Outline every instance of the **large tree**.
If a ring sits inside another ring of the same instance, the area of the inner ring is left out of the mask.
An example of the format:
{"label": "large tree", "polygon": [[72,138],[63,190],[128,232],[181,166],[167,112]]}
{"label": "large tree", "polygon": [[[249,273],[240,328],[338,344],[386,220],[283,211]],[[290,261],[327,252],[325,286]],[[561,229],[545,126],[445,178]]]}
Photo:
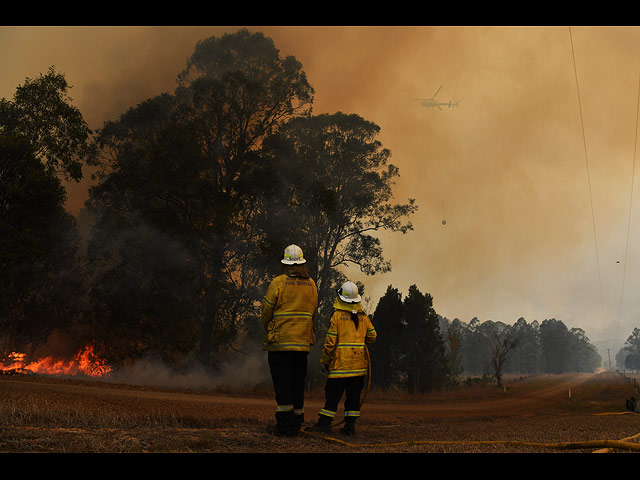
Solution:
{"label": "large tree", "polygon": [[46,74],[33,79],[27,78],[23,85],[18,86],[12,100],[0,99],[0,236],[0,335],[3,340],[2,349],[24,349],[28,344],[32,349],[45,342],[52,330],[69,326],[74,320],[80,294],[80,279],[77,273],[76,256],[79,240],[75,218],[65,211],[66,193],[59,178],[78,181],[82,178],[82,168],[87,156],[91,132],[78,108],[74,107],[68,94],[70,87],[64,75],[51,67]]}
{"label": "large tree", "polygon": [[[98,185],[92,189],[89,205],[97,223],[90,252],[95,259],[104,261],[100,275],[105,275],[125,261],[129,232],[144,229],[170,239],[177,256],[164,258],[185,259],[180,270],[190,278],[181,288],[191,288],[192,293],[177,300],[179,314],[172,320],[179,323],[187,311],[196,316],[197,357],[205,364],[215,363],[219,353],[232,344],[242,323],[255,309],[254,303],[267,275],[259,246],[263,236],[255,217],[265,212],[261,202],[272,173],[261,159],[263,141],[291,117],[308,113],[313,93],[299,62],[292,56],[282,58],[271,40],[262,34],[241,30],[236,33],[206,39],[198,43],[183,72],[174,95],[165,94],[147,101],[128,111],[117,121],[106,123],[99,133],[94,163],[100,166]],[[112,298],[117,288],[117,276],[110,275],[112,288],[102,298]],[[139,319],[149,321],[154,312],[139,312]],[[150,253],[140,249],[137,253],[141,267],[145,262],[139,257]],[[187,298],[195,301],[190,310],[186,309]],[[103,302],[107,309],[111,302]]]}

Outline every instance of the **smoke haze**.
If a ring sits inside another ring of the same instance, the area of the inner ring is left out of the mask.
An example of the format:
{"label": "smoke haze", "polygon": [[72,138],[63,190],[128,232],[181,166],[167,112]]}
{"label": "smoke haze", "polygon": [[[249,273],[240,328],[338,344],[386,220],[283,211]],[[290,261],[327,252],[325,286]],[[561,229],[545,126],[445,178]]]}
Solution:
{"label": "smoke haze", "polygon": [[[399,204],[415,197],[419,210],[412,220],[415,230],[406,234],[382,234],[385,257],[392,262],[392,273],[367,278],[352,267],[344,271],[351,279],[364,281],[372,308],[390,284],[405,294],[411,284],[433,295],[435,311],[449,319],[514,322],[521,316],[529,322],[555,318],[584,330],[593,342],[615,341],[616,352],[638,323],[640,274],[640,212],[635,192],[631,203],[640,62],[640,27],[477,27],[249,27],[272,38],[282,55],[296,56],[315,91],[314,113],[355,113],[381,127],[380,142],[392,152],[391,162],[401,170],[394,194]],[[0,54],[3,61],[0,97],[11,99],[17,86],[55,66],[73,87],[70,94],[92,129],[98,128],[144,100],[175,88],[177,77],[198,40],[236,31],[238,27],[1,27]],[[77,215],[87,197],[90,171],[85,171],[86,182],[68,185],[68,210]],[[459,101],[457,108],[423,108],[416,99],[432,97],[441,85],[438,101]]]}
{"label": "smoke haze", "polygon": [[143,359],[114,371],[101,380],[110,382],[144,386],[150,386],[188,390],[219,390],[236,391],[241,390],[248,391],[261,386],[271,387],[271,379],[267,363],[262,355],[237,355],[231,361],[224,363],[214,371],[199,364],[178,371],[169,367],[159,360],[149,359]]}

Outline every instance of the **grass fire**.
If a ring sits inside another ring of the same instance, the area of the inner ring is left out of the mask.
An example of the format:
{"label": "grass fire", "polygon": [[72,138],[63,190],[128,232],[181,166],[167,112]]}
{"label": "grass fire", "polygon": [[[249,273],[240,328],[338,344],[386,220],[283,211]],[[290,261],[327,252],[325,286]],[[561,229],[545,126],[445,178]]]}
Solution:
{"label": "grass fire", "polygon": [[13,352],[8,355],[8,359],[4,363],[0,364],[0,374],[6,375],[19,374],[73,375],[82,375],[90,377],[105,377],[112,371],[112,367],[95,353],[95,349],[93,344],[90,343],[81,349],[69,360],[48,356],[32,361],[26,361],[27,355],[23,353]]}

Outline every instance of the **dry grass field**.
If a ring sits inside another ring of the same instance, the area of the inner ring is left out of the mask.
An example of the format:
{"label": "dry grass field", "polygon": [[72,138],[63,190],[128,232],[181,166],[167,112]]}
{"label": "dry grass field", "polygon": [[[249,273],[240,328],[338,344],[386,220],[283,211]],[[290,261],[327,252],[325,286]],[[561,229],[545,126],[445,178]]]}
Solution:
{"label": "dry grass field", "polygon": [[[304,433],[294,438],[275,437],[266,433],[266,427],[274,421],[275,402],[270,391],[235,393],[181,391],[39,375],[0,375],[0,453],[11,453],[358,453],[636,453],[640,451],[640,415],[625,411],[625,399],[638,395],[637,387],[615,372],[577,375],[548,375],[509,380],[503,390],[491,383],[412,397],[401,393],[370,391],[365,400],[355,436],[345,437],[335,428],[331,435]],[[307,395],[305,425],[311,425],[323,403],[322,391]]]}

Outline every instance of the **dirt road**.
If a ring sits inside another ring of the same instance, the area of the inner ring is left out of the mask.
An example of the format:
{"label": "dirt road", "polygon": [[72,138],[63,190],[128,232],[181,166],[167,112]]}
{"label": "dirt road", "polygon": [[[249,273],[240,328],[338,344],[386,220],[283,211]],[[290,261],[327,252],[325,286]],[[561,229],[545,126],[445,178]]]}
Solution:
{"label": "dirt road", "polygon": [[[279,438],[266,434],[266,426],[274,421],[275,403],[271,395],[238,395],[173,391],[99,383],[30,378],[0,378],[0,452],[183,452],[248,453],[530,453],[591,453],[599,447],[582,447],[583,442],[614,441],[640,434],[640,415],[624,415],[625,399],[636,393],[635,389],[616,374],[596,375],[545,375],[508,383],[505,390],[492,385],[411,397],[371,391],[363,405],[355,438],[338,434],[337,427],[330,436],[303,434],[296,438]],[[305,405],[307,425],[313,424],[323,403],[322,392],[309,395]],[[556,446],[567,441],[576,446],[568,450]],[[628,453],[624,448],[614,452]],[[341,420],[339,410],[336,422]]]}
{"label": "dirt road", "polygon": [[[499,389],[495,389],[494,395],[489,398],[452,398],[445,396],[440,403],[422,403],[402,406],[403,412],[408,413],[413,411],[423,416],[449,416],[460,417],[464,416],[497,415],[501,416],[520,415],[528,409],[542,409],[546,405],[562,401],[571,397],[571,390],[575,391],[581,385],[593,378],[592,374],[580,374],[567,376],[547,376],[548,382],[545,382],[545,377],[537,377],[535,388],[524,389],[514,392],[513,387],[508,387],[501,393]],[[372,412],[394,410],[399,406],[373,403],[365,407]]]}

